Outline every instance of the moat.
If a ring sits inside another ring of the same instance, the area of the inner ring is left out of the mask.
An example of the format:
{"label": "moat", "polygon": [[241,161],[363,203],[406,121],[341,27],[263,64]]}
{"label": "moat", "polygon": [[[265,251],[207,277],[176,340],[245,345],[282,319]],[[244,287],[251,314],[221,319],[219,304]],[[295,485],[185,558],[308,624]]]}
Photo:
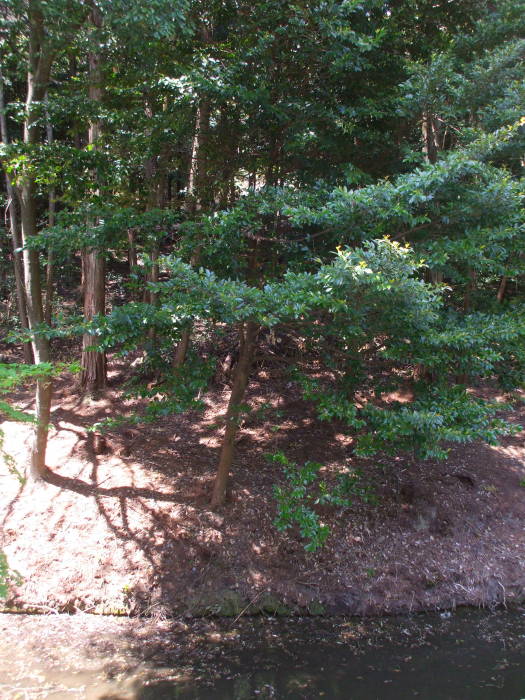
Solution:
{"label": "moat", "polygon": [[509,611],[457,611],[378,619],[272,618],[268,617],[210,620],[166,620],[107,618],[82,614],[74,616],[54,615],[43,616],[7,615],[0,616],[3,650],[0,661],[0,698],[84,698],[96,700],[213,699],[284,698],[288,699],[317,698],[355,700],[399,700],[414,697],[437,700],[520,700],[525,697],[525,608]]}

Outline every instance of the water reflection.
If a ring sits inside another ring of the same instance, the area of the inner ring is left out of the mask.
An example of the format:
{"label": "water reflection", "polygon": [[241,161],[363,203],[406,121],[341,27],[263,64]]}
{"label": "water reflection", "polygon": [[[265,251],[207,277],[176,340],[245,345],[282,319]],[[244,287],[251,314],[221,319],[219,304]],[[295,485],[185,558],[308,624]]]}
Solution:
{"label": "water reflection", "polygon": [[316,630],[315,623],[295,624],[291,633],[289,623],[278,623],[272,627],[272,635],[256,635],[246,644],[231,647],[211,662],[209,675],[204,668],[192,683],[166,679],[149,681],[136,687],[136,700],[246,700],[250,698],[284,698],[288,699],[321,698],[333,700],[404,700],[415,697],[427,700],[520,700],[525,698],[525,616],[519,612],[496,615],[459,614],[444,622],[438,617],[422,617],[406,631],[402,619],[390,622],[391,629],[373,639],[350,634],[345,639],[345,624],[340,624],[338,634],[323,634],[323,628]]}

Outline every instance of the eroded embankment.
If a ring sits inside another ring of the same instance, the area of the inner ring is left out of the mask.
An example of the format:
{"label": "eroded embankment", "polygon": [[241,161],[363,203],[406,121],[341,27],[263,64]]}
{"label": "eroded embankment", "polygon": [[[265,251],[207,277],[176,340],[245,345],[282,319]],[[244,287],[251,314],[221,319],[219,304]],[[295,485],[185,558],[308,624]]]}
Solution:
{"label": "eroded embankment", "polygon": [[[103,400],[80,403],[68,386],[58,386],[47,462],[54,475],[48,484],[22,486],[0,463],[0,544],[13,568],[21,572],[22,582],[12,588],[8,606],[44,612],[51,610],[167,616],[216,614],[234,617],[251,613],[334,614],[374,615],[452,608],[462,605],[487,606],[521,601],[525,598],[525,450],[522,435],[507,439],[499,448],[478,444],[453,449],[448,463],[419,463],[404,459],[355,460],[351,455],[351,439],[336,425],[322,425],[291,387],[276,387],[261,379],[254,381],[248,399],[254,408],[238,446],[230,500],[221,511],[211,511],[208,500],[219,448],[218,424],[227,402],[228,391],[211,394],[204,413],[169,417],[143,430],[120,430],[108,436],[105,453],[96,455],[87,426],[104,416],[131,408],[111,391]],[[375,490],[379,505],[357,501],[347,510],[325,507],[320,515],[332,531],[326,546],[314,554],[306,553],[298,532],[278,533],[274,527],[275,509],[272,486],[283,479],[279,466],[266,461],[263,454],[279,450],[300,464],[309,459],[323,463],[322,477],[330,482],[343,466],[362,469],[364,483]],[[27,459],[28,426],[6,422],[6,448],[22,466]],[[512,419],[524,423],[524,407]]]}

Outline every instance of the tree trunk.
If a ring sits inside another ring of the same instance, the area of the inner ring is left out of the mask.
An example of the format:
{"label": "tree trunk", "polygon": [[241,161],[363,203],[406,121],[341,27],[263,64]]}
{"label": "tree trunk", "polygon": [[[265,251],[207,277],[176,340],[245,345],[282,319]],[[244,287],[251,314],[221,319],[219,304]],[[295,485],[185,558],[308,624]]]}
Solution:
{"label": "tree trunk", "polygon": [[128,229],[128,262],[131,273],[136,266],[137,268],[138,262],[136,244],[135,237],[135,233],[132,229]]}
{"label": "tree trunk", "polygon": [[473,270],[469,268],[467,272],[469,278],[465,290],[463,304],[463,311],[466,313],[470,312],[472,304],[472,296],[474,292],[476,287],[477,273]]}
{"label": "tree trunk", "polygon": [[51,377],[44,377],[37,380],[35,413],[37,418],[37,423],[34,436],[30,459],[30,475],[33,480],[37,480],[45,477],[46,471],[45,458],[46,454],[51,405],[53,390],[53,386]]}
{"label": "tree trunk", "polygon": [[177,369],[183,366],[185,362],[188,350],[191,337],[191,328],[186,328],[188,329],[183,330],[181,338],[177,345],[174,356],[173,361],[173,367]]}
{"label": "tree trunk", "polygon": [[[13,253],[13,263],[15,282],[17,306],[20,324],[23,330],[29,330],[29,325],[24,278],[23,261],[21,252],[22,246],[22,240],[18,222],[17,204],[13,188],[6,173],[6,181],[8,196],[8,207],[10,231]],[[24,362],[27,364],[33,364],[34,358],[31,342],[23,342],[23,348]]]}
{"label": "tree trunk", "polygon": [[138,261],[135,230],[129,228],[127,232],[128,244],[128,253],[129,281],[131,293],[131,300],[140,300],[140,288],[137,287],[136,282],[136,277],[138,269]]}
{"label": "tree trunk", "polygon": [[[35,106],[44,99],[48,86],[53,55],[46,41],[44,25],[39,3],[30,1],[28,8],[28,17],[30,30],[26,104],[24,128],[24,143],[31,145],[38,144],[39,138],[38,116]],[[30,172],[24,172],[18,192],[20,201],[22,240],[24,246],[23,257],[24,277],[29,328],[33,331],[44,322],[40,273],[39,251],[26,247],[30,239],[38,235],[36,201],[36,185],[34,177]],[[36,425],[30,457],[30,477],[37,479],[45,476],[45,458],[52,393],[52,381],[50,377],[42,377],[37,380],[36,399]],[[32,340],[32,348],[36,364],[51,362],[49,340],[41,334],[35,333]]]}
{"label": "tree trunk", "polygon": [[[54,257],[53,250],[49,248],[47,257],[46,272],[46,289],[45,302],[44,317],[45,323],[49,326],[51,325],[52,317],[52,308],[54,292]],[[49,226],[53,226],[54,216],[54,210],[49,209]],[[50,192],[49,199],[49,206],[52,207],[52,197],[55,195]]]}
{"label": "tree trunk", "polygon": [[[159,255],[159,248],[157,244],[152,251],[151,255],[151,259],[152,265],[148,281],[155,284],[159,281],[159,265],[158,261]],[[150,289],[149,296],[149,303],[155,307],[158,303],[158,292]]]}
{"label": "tree trunk", "polygon": [[278,185],[281,167],[280,164],[280,158],[281,150],[280,135],[274,134],[270,138],[269,159],[264,177],[265,179],[265,185],[269,187],[274,187]]}
{"label": "tree trunk", "polygon": [[[183,330],[180,340],[176,347],[172,365],[175,368],[179,368],[183,366],[186,360],[187,355],[191,339],[192,329],[192,324]],[[202,246],[198,246],[194,252],[190,261],[190,264],[194,267],[199,264],[202,250]]]}
{"label": "tree trunk", "polygon": [[[201,100],[197,110],[188,181],[186,207],[189,213],[196,214],[207,204],[210,197],[209,186],[209,175],[206,160],[206,146],[210,125],[210,104],[205,100]],[[184,364],[190,344],[192,330],[191,326],[185,329],[175,351],[173,366],[180,367]],[[199,265],[201,254],[201,246],[198,246],[194,252],[190,261],[191,266]]]}
{"label": "tree trunk", "polygon": [[502,276],[498,290],[497,295],[497,300],[500,304],[504,301],[506,293],[507,288],[508,280],[507,276]]}
{"label": "tree trunk", "polygon": [[206,162],[206,151],[210,125],[210,105],[208,101],[204,99],[199,102],[197,109],[188,178],[187,193],[187,201],[186,208],[191,213],[197,212],[209,203],[210,197],[209,186],[208,188],[209,175]]}
{"label": "tree trunk", "polygon": [[[94,249],[82,251],[84,310],[84,318],[88,323],[97,315],[105,315],[105,261],[99,250]],[[95,344],[95,337],[87,332],[83,337],[81,387],[94,395],[106,386],[106,359],[105,352],[89,348]],[[97,103],[102,102],[102,83],[101,60],[100,53],[91,50],[88,57],[89,69],[89,99]],[[96,119],[89,125],[88,142],[93,148],[97,147],[101,134],[101,125],[100,120]],[[97,7],[93,3],[90,18],[94,33],[102,27],[102,17]],[[94,36],[92,43],[96,43]]]}
{"label": "tree trunk", "polygon": [[[148,158],[145,164],[145,173],[149,188],[146,205],[146,209],[149,211],[155,208],[159,209],[163,209],[165,205],[166,175],[166,170],[168,154],[167,149],[162,149],[159,155]],[[150,258],[151,262],[151,266],[146,276],[146,285],[144,291],[144,301],[154,306],[158,306],[158,293],[149,287],[149,283],[156,284],[159,280],[160,269],[158,260],[160,252],[160,246],[158,240],[152,248]],[[154,326],[148,330],[148,337],[152,346],[155,342],[156,332]],[[147,108],[146,111],[149,117],[153,117],[153,112],[151,108]]]}
{"label": "tree trunk", "polygon": [[[6,207],[9,218],[10,235],[13,252],[13,263],[16,293],[16,300],[20,324],[23,330],[30,329],[27,315],[27,307],[24,284],[23,261],[21,252],[22,246],[22,240],[19,225],[15,191],[7,172],[5,177],[8,202]],[[4,96],[2,68],[0,64],[0,135],[3,143],[7,145],[10,141],[5,113],[5,100]],[[30,342],[23,343],[24,361],[28,365],[33,363],[33,354]]]}
{"label": "tree trunk", "polygon": [[[159,209],[163,209],[165,201],[165,191],[166,179],[165,175],[166,157],[166,153],[159,156],[153,156],[147,159],[145,166],[145,177],[149,186],[146,204],[146,210],[150,211],[155,208]],[[157,283],[159,279],[159,268],[158,259],[160,251],[158,242],[152,247],[150,258],[151,262],[151,266],[146,276],[146,286],[144,292],[144,302],[153,305],[157,305],[158,301],[158,294],[147,287],[149,282]],[[152,117],[154,112],[150,109],[146,111]]]}
{"label": "tree trunk", "polygon": [[[54,288],[54,257],[52,248],[49,247],[47,256],[46,275],[46,287],[45,302],[44,317],[46,325],[51,325],[53,296]],[[56,194],[54,188],[49,190],[48,203],[48,226],[51,227],[55,226]],[[50,146],[53,142],[53,129],[47,111],[47,93],[46,95],[46,131],[47,141]]]}
{"label": "tree trunk", "polygon": [[[159,253],[159,246],[156,244],[151,254],[151,268],[147,277],[147,283],[157,283],[159,280],[159,265],[158,261]],[[158,306],[158,293],[150,288],[147,289],[148,299],[148,303],[155,307]],[[148,332],[148,337],[152,348],[155,344],[156,332],[155,327],[151,327]]]}
{"label": "tree trunk", "polygon": [[234,455],[234,441],[238,431],[241,408],[248,383],[255,347],[255,340],[258,329],[256,322],[248,321],[241,332],[239,360],[235,370],[234,379],[226,416],[226,426],[211,501],[211,505],[215,507],[224,504],[229,477]]}
{"label": "tree trunk", "polygon": [[437,160],[437,156],[439,147],[438,134],[434,118],[431,113],[424,111],[422,119],[423,152],[428,163],[435,163]]}
{"label": "tree trunk", "polygon": [[[436,163],[438,155],[439,146],[437,136],[435,121],[432,114],[428,111],[424,111],[422,117],[421,130],[422,128],[422,149],[426,162],[430,164]],[[429,279],[432,284],[441,284],[443,281],[443,273],[435,269],[429,269]]]}
{"label": "tree trunk", "polygon": [[[96,250],[82,252],[83,283],[84,297],[84,319],[89,322],[97,315],[105,315],[105,260]],[[88,348],[96,344],[96,337],[86,332],[83,336],[82,365],[81,384],[82,388],[95,395],[106,386],[106,361],[105,352]]]}

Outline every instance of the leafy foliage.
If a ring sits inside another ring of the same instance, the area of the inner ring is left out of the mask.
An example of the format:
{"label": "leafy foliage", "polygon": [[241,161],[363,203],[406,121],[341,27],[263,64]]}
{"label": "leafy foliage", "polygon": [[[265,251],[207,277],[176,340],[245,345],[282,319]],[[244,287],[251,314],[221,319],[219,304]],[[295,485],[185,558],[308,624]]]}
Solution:
{"label": "leafy foliage", "polygon": [[22,578],[18,572],[9,568],[7,558],[4,552],[0,551],[0,599],[5,599],[8,594],[10,584],[20,585],[22,582]]}
{"label": "leafy foliage", "polygon": [[319,506],[332,506],[344,509],[350,506],[353,498],[357,497],[368,503],[375,503],[376,499],[373,489],[370,485],[363,484],[362,473],[358,471],[352,472],[343,472],[339,476],[337,485],[331,490],[324,481],[319,480],[319,473],[322,467],[319,463],[308,461],[301,467],[289,460],[284,453],[278,452],[267,456],[269,460],[282,466],[286,480],[286,486],[274,486],[274,495],[277,502],[277,516],[274,523],[278,530],[285,531],[297,525],[301,537],[305,540],[305,551],[314,552],[325,543],[330,533],[329,527],[323,522],[317,510]]}
{"label": "leafy foliage", "polygon": [[[7,338],[45,346],[46,361],[68,336],[87,336],[84,354],[111,351],[126,359],[138,351],[142,357],[124,391],[144,399],[145,409],[125,418],[113,416],[95,429],[115,427],[125,420],[139,424],[202,405],[222,348],[241,359],[233,369],[231,417],[242,415],[250,366],[262,351],[261,336],[278,338],[298,353],[276,352],[323,421],[333,421],[353,435],[356,455],[406,452],[423,459],[445,457],[451,443],[482,439],[492,444],[511,430],[497,415],[502,406],[481,400],[467,387],[489,381],[508,391],[525,385],[523,154],[525,150],[523,0],[450,3],[314,0],[305,3],[181,0],[177,2],[11,2],[0,11],[4,132],[0,158],[6,177],[6,196],[14,188],[11,214],[21,213],[22,229],[0,237],[6,263],[24,251],[25,260],[20,301],[33,316]],[[325,492],[315,464],[298,467],[281,458],[290,485],[279,492],[284,528],[297,521],[312,550],[327,536],[315,508],[337,502],[339,491]],[[0,366],[0,394],[18,383],[58,371],[52,361],[34,367]],[[96,290],[86,262],[90,256],[109,272]],[[11,278],[5,264],[1,286],[10,309]],[[3,400],[0,411],[12,419],[28,419]],[[56,293],[51,322],[43,322],[45,305]],[[25,90],[37,70],[39,99]],[[41,288],[45,270],[48,283],[45,298]]]}

